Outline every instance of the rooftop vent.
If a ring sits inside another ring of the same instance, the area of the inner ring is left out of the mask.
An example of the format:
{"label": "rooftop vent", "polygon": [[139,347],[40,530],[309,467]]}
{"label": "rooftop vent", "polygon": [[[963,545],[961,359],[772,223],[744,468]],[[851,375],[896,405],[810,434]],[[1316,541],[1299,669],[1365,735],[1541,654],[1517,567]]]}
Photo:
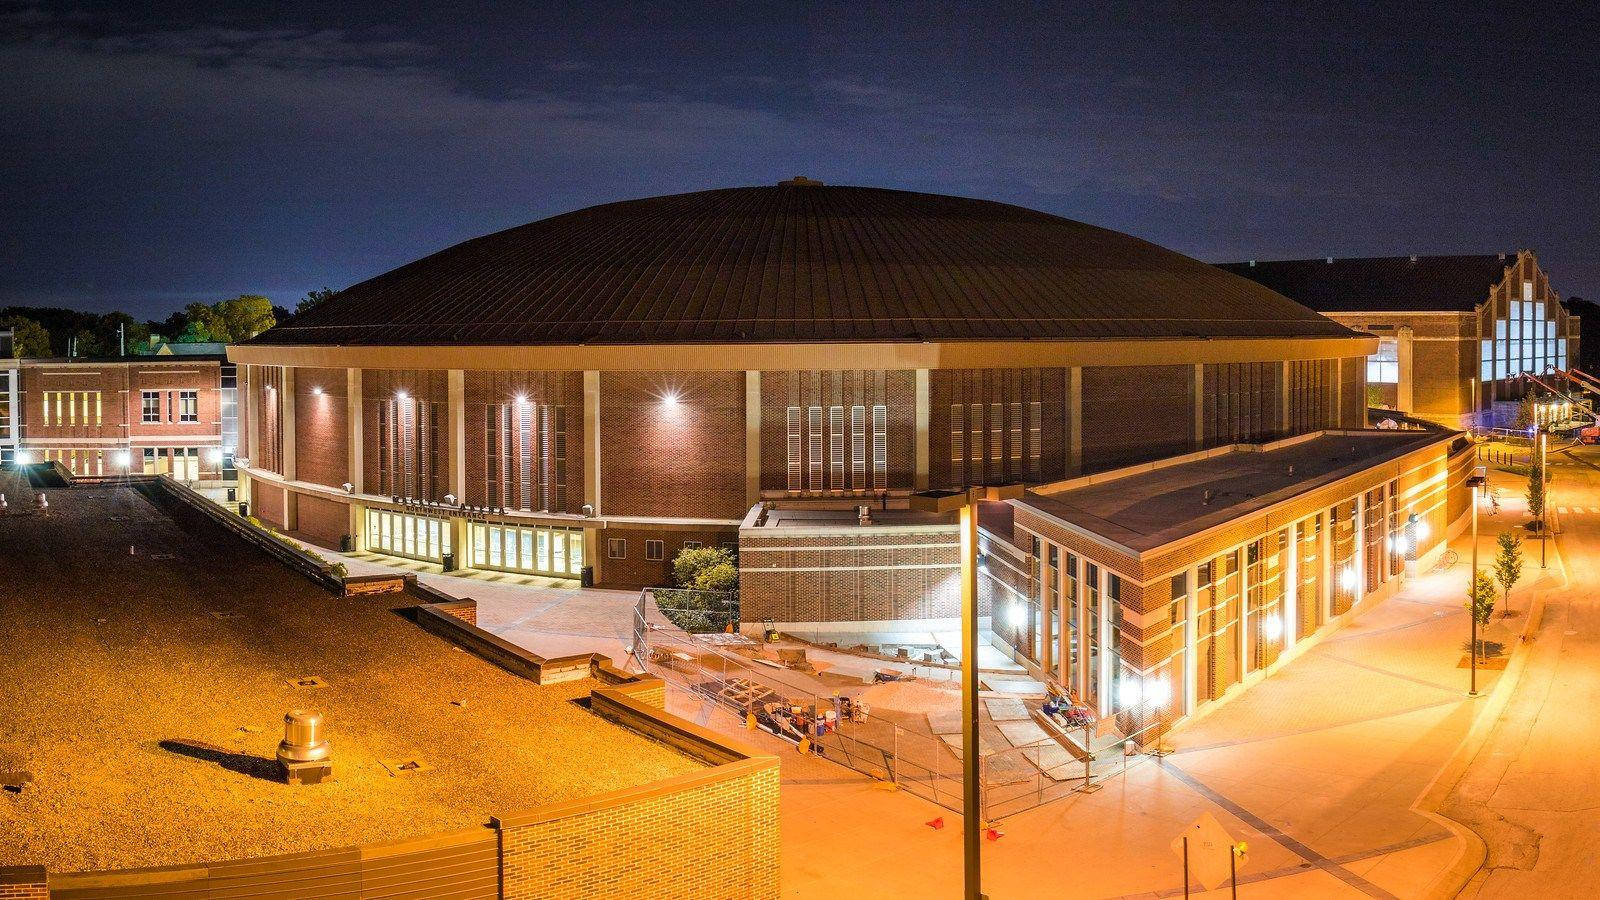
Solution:
{"label": "rooftop vent", "polygon": [[1325,263],[1331,265],[1334,261],[1334,257],[1330,256],[1325,258]]}
{"label": "rooftop vent", "polygon": [[286,781],[291,784],[316,784],[332,776],[331,747],[322,733],[323,718],[319,712],[295,709],[284,715],[284,737],[277,748],[277,759],[284,772]]}
{"label": "rooftop vent", "polygon": [[822,186],[823,182],[806,177],[802,175],[797,175],[789,179],[779,182],[779,186]]}

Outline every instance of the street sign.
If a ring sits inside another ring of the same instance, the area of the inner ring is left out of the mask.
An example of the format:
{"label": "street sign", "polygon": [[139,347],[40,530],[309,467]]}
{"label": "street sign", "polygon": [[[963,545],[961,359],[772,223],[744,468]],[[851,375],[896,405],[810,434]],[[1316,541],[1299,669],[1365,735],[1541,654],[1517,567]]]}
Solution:
{"label": "street sign", "polygon": [[1185,837],[1188,842],[1188,871],[1208,890],[1212,890],[1229,881],[1232,871],[1232,857],[1234,845],[1231,837],[1210,812],[1205,812],[1193,823],[1180,832],[1171,845],[1173,853],[1181,859],[1185,856]]}

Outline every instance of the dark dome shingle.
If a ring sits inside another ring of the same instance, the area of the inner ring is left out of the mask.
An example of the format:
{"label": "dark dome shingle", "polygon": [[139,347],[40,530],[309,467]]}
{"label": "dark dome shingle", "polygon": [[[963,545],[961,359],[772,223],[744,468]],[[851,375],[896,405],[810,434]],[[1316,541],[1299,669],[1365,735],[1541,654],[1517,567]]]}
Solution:
{"label": "dark dome shingle", "polygon": [[441,345],[659,344],[664,343],[1349,336],[1351,332],[1259,284],[1134,237],[1025,208],[990,201],[861,187],[783,185],[725,189],[612,203],[571,212],[464,242],[349,288],[333,299],[256,337],[254,344]]}

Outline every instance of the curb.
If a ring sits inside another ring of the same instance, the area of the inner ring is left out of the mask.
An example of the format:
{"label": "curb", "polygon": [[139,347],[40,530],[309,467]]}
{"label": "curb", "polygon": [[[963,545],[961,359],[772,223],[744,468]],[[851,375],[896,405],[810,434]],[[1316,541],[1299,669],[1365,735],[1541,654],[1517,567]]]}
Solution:
{"label": "curb", "polygon": [[[1469,827],[1437,811],[1452,792],[1476,758],[1499,722],[1500,717],[1519,683],[1530,654],[1529,641],[1542,622],[1545,606],[1544,591],[1540,591],[1530,604],[1520,643],[1506,669],[1479,710],[1469,731],[1452,755],[1412,804],[1411,809],[1444,827],[1465,844],[1451,865],[1435,877],[1418,897],[1441,900],[1458,896],[1482,867],[1487,858],[1487,845],[1483,838]],[[1570,586],[1570,577],[1558,545],[1553,539],[1550,543],[1551,556],[1560,572],[1560,584],[1555,588],[1564,589]]]}

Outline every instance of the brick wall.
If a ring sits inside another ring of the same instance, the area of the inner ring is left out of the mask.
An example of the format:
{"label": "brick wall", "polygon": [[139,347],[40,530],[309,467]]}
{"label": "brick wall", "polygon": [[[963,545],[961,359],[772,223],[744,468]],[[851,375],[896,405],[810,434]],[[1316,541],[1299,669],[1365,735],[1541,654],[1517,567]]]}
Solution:
{"label": "brick wall", "polygon": [[282,486],[254,478],[251,482],[250,497],[251,495],[250,514],[262,522],[282,529],[285,524],[285,490]]}
{"label": "brick wall", "polygon": [[763,765],[738,764],[678,778],[628,791],[598,803],[592,799],[531,816],[501,820],[500,830],[503,899],[560,898],[564,900],[609,900],[616,897],[650,897],[665,900],[715,898],[766,900],[778,897],[778,768],[774,759]]}
{"label": "brick wall", "polygon": [[[836,405],[844,408],[846,432],[849,436],[851,406],[862,406],[865,417],[864,473],[871,484],[871,407],[883,404],[886,414],[885,444],[887,487],[893,491],[913,488],[915,465],[915,374],[910,371],[814,371],[770,371],[761,373],[761,489],[765,491],[788,491],[788,411],[791,406],[801,408],[803,438],[808,409],[813,406],[822,408],[824,433],[828,427],[828,409]],[[845,447],[847,479],[853,462],[852,442],[847,438]],[[807,446],[802,440],[801,454],[804,461]],[[823,439],[823,454],[827,456],[827,439]]]}
{"label": "brick wall", "polygon": [[295,392],[296,479],[339,489],[348,479],[347,428],[347,377],[344,369],[302,368],[296,370]]}
{"label": "brick wall", "polygon": [[[740,534],[740,586],[741,618],[746,622],[837,622],[958,617],[960,600],[958,532],[954,525],[947,528],[845,528],[833,533],[819,533],[817,529],[749,529]],[[986,604],[980,604],[980,614],[987,614]]]}
{"label": "brick wall", "polygon": [[433,444],[436,449],[430,491],[418,483],[417,496],[423,499],[441,499],[449,490],[450,455],[447,372],[427,370],[364,370],[362,380],[363,404],[363,450],[364,488],[369,493],[381,493],[382,483],[380,465],[383,457],[380,449],[381,423],[384,401],[393,401],[403,391],[410,400],[431,403],[436,414],[436,425]]}
{"label": "brick wall", "polygon": [[[736,550],[739,537],[736,529],[708,529],[676,530],[637,528],[606,528],[600,534],[598,550],[604,586],[621,588],[670,585],[672,561],[687,541],[696,541],[707,547],[729,545]],[[662,540],[664,557],[660,560],[646,559],[648,540]],[[610,557],[610,539],[626,540],[626,558],[620,559]]]}
{"label": "brick wall", "polygon": [[337,549],[340,545],[340,540],[349,530],[349,508],[347,504],[310,494],[300,494],[298,501],[298,534],[311,542],[330,549]]}
{"label": "brick wall", "polygon": [[1193,449],[1193,366],[1143,366],[1139,367],[1085,367],[1082,372],[1082,447],[1084,472],[1097,472],[1181,454]]}
{"label": "brick wall", "polygon": [[[1021,403],[1023,417],[1029,415],[1028,403],[1040,401],[1039,478],[1028,474],[1029,437],[1024,419],[1022,479],[1048,481],[1066,476],[1067,428],[1065,394],[1065,370],[1058,368],[1031,369],[933,370],[930,374],[929,458],[931,487],[944,487],[972,482],[1007,481],[1015,470],[1010,462],[1012,435],[1009,425],[1014,403]],[[968,465],[953,467],[951,405],[962,405],[962,453]],[[1000,458],[995,460],[989,426],[993,405],[1001,404],[1003,429]],[[972,404],[979,404],[982,421],[979,427],[985,443],[979,450],[977,463],[972,463]]]}
{"label": "brick wall", "polygon": [[43,867],[33,866],[0,867],[0,900],[48,900],[49,894],[46,871]]}
{"label": "brick wall", "polygon": [[494,372],[466,371],[464,375],[464,389],[466,502],[475,505],[500,506],[501,498],[487,497],[489,408],[514,403],[520,397],[537,407],[560,407],[563,412],[565,443],[565,505],[557,512],[580,513],[584,502],[584,401],[582,372]]}
{"label": "brick wall", "polygon": [[[603,373],[602,378],[602,504],[605,515],[741,518],[745,512],[745,393],[744,372],[668,373]],[[676,396],[679,402],[671,405],[662,401],[665,396]]]}

